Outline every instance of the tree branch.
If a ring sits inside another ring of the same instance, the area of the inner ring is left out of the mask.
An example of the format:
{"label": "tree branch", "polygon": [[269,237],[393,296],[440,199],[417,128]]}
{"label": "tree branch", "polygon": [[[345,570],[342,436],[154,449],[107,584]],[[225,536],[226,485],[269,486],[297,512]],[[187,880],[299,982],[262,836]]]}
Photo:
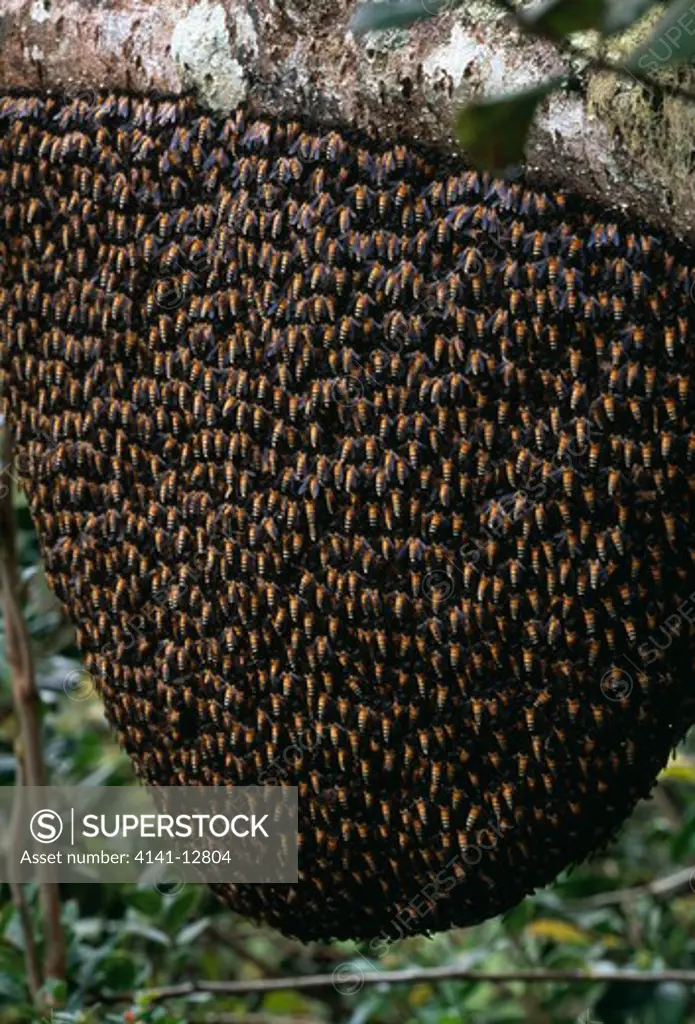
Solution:
{"label": "tree branch", "polygon": [[671,874],[642,885],[613,890],[578,899],[564,900],[563,905],[577,909],[601,907],[628,902],[632,902],[641,895],[661,896],[670,894],[681,889],[685,889],[695,884],[695,866],[690,866],[679,870]]}
{"label": "tree branch", "polygon": [[[279,3],[274,0],[220,0],[210,4],[210,19],[187,0],[158,0],[143,19],[141,0],[118,0],[119,32],[104,31],[104,7],[89,0],[52,0],[37,17],[35,0],[4,0],[0,74],[3,89],[63,90],[88,96],[97,88],[180,93],[192,89],[204,107],[224,116],[238,102],[246,102],[254,112],[271,112],[277,119],[310,117],[318,123],[348,124],[359,130],[375,125],[389,137],[431,145],[460,161],[461,155],[452,131],[452,120],[465,98],[513,93],[519,86],[581,69],[582,89],[556,93],[538,109],[527,147],[528,166],[537,184],[574,192],[610,207],[620,207],[689,241],[695,238],[695,183],[688,171],[688,153],[680,117],[676,126],[646,103],[624,113],[629,135],[613,129],[624,117],[609,105],[613,82],[598,82],[592,98],[593,70],[607,69],[659,88],[660,95],[685,93],[674,77],[665,83],[601,61],[608,55],[577,52],[576,60],[558,42],[509,29],[509,17],[521,20],[518,3],[503,2],[437,4],[448,12],[389,38],[356,38],[348,28],[356,4],[321,0]],[[631,127],[634,116],[645,131],[656,130],[659,141],[646,162]]]}
{"label": "tree branch", "polygon": [[[695,984],[695,970],[666,969],[651,973],[637,970],[593,971],[569,970],[515,970],[491,972],[464,969],[454,966],[434,968],[413,968],[401,970],[364,972],[357,966],[346,966],[345,973],[353,970],[354,987],[350,991],[358,991],[363,985],[384,984],[409,984],[457,980],[496,984],[518,981],[531,983],[542,982],[584,984],[601,982],[655,985],[670,981],[691,985]],[[338,984],[335,973],[232,982],[204,981],[190,982],[133,992],[102,992],[93,1005],[121,1003],[144,999],[149,1003],[158,1003],[168,999],[183,998],[202,993],[217,995],[240,995],[263,994],[280,991],[307,991],[331,988]]]}
{"label": "tree branch", "polygon": [[[22,767],[22,780],[18,780],[17,800],[20,786],[46,786],[46,776],[41,731],[40,699],[36,685],[29,638],[21,607],[21,583],[18,558],[16,527],[13,506],[13,478],[10,470],[12,459],[12,440],[9,432],[5,429],[0,450],[0,590],[4,607],[6,661],[11,675],[14,706],[19,726],[17,745],[18,762]],[[44,879],[39,881],[39,896],[41,904],[45,944],[44,973],[45,977],[64,978],[66,969],[65,946],[62,930],[60,896],[57,884]],[[27,965],[30,988],[37,981],[33,966]],[[17,906],[22,918],[21,903]]]}

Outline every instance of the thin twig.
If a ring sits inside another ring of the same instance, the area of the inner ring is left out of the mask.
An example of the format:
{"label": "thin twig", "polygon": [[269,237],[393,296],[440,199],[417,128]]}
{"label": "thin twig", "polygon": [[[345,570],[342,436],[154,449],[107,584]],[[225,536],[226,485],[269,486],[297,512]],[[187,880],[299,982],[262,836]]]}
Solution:
{"label": "thin twig", "polygon": [[[651,972],[636,970],[515,970],[492,972],[464,969],[454,966],[436,968],[415,968],[400,970],[363,972],[355,966],[350,992],[358,991],[363,985],[432,983],[455,980],[497,984],[518,981],[531,983],[544,982],[572,984],[611,983],[658,985],[664,982],[677,982],[695,986],[695,970],[669,969]],[[335,973],[243,981],[196,981],[161,987],[137,992],[100,993],[96,1003],[112,1004],[145,999],[149,1004],[204,993],[215,995],[239,995],[262,994],[280,991],[308,991],[340,987],[351,969],[346,966],[345,972],[341,972],[341,980],[337,981]]]}
{"label": "thin twig", "polygon": [[635,901],[639,897],[643,895],[661,896],[670,894],[679,890],[695,886],[695,867],[691,866],[679,870],[671,874],[642,885],[613,890],[578,899],[571,899],[563,900],[563,905],[574,908],[594,908]]}
{"label": "thin twig", "polygon": [[[12,438],[6,429],[0,451],[0,467],[3,471],[2,480],[5,486],[0,491],[0,586],[4,608],[6,661],[11,675],[14,706],[19,726],[18,753],[23,769],[23,785],[36,787],[47,785],[41,733],[40,699],[36,685],[29,638],[21,607],[21,585],[18,558],[16,527],[13,506],[12,472],[5,472],[12,463]],[[64,978],[66,967],[65,946],[61,922],[61,910],[59,890],[56,883],[41,878],[39,885],[39,897],[41,905],[44,934],[44,977]]]}

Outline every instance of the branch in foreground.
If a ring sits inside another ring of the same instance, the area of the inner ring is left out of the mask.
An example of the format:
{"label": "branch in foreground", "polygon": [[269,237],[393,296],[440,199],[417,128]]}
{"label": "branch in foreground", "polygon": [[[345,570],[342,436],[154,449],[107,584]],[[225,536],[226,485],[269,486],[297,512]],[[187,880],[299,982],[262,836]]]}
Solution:
{"label": "branch in foreground", "polygon": [[214,995],[240,995],[263,994],[284,990],[305,991],[340,987],[352,994],[364,985],[383,984],[409,984],[456,980],[498,984],[508,982],[596,983],[601,982],[656,985],[665,982],[678,982],[690,985],[695,985],[695,970],[666,969],[652,973],[636,970],[596,971],[566,970],[514,970],[495,972],[468,970],[450,966],[435,968],[417,968],[389,971],[362,971],[359,966],[346,962],[334,973],[284,978],[226,982],[203,981],[184,983],[136,992],[102,993],[94,1005],[142,1001],[152,1004],[168,999],[182,998],[203,993]]}
{"label": "branch in foreground", "polygon": [[[18,558],[16,528],[12,499],[12,474],[8,472],[0,495],[0,588],[4,609],[6,661],[10,672],[14,705],[19,725],[18,762],[22,767],[22,779],[17,783],[31,786],[46,786],[46,777],[41,732],[40,698],[37,689],[28,633],[22,612],[20,572]],[[44,973],[46,977],[61,978],[65,977],[66,963],[65,947],[61,923],[61,910],[59,890],[56,883],[44,880],[39,882],[39,897],[41,902],[45,942]],[[6,429],[0,451],[0,471],[10,466],[12,457],[12,443],[10,435]],[[33,967],[28,979],[32,988],[35,983]],[[20,917],[25,920],[20,902],[17,906]],[[27,956],[30,945],[27,941]]]}
{"label": "branch in foreground", "polygon": [[[598,56],[593,56],[575,45],[567,37],[556,41],[560,46],[562,53],[586,62],[586,71],[611,73],[625,80],[637,82],[646,88],[675,98],[695,102],[695,91],[679,84],[660,80],[637,69],[633,69]],[[525,14],[523,8],[516,8],[511,0],[494,0],[496,6],[508,14],[518,29],[528,35],[534,35],[534,25]]]}

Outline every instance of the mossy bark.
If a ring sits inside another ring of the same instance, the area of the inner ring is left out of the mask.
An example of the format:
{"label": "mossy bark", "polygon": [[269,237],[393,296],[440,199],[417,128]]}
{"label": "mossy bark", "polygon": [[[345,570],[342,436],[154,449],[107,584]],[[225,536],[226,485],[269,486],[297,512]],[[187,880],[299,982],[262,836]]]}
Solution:
{"label": "mossy bark", "polygon": [[[245,99],[257,110],[278,115],[305,115],[361,127],[375,122],[384,133],[441,145],[446,152],[456,151],[451,129],[455,106],[470,96],[488,95],[524,86],[571,67],[552,44],[524,38],[501,13],[484,0],[471,0],[460,8],[403,30],[355,40],[347,29],[355,0],[3,0],[0,16],[0,88],[57,88],[74,91],[104,87],[173,91],[195,88],[204,104],[220,112]],[[642,98],[640,86],[610,78],[586,75],[583,92],[556,93],[543,104],[527,149],[528,170],[539,183],[568,187],[593,199],[624,208],[689,240],[695,240],[695,180],[691,168],[692,109],[678,100],[656,109]]]}

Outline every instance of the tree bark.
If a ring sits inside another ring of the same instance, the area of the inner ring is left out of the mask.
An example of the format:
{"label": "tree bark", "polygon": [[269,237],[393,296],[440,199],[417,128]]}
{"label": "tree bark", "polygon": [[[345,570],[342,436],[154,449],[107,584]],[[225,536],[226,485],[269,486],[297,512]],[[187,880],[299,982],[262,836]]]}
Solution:
{"label": "tree bark", "polygon": [[695,181],[691,169],[695,111],[686,101],[658,97],[657,109],[639,86],[605,74],[586,74],[584,61],[562,56],[552,43],[528,39],[511,24],[508,17],[484,0],[470,0],[460,8],[402,30],[355,39],[347,29],[355,0],[3,0],[0,15],[0,88],[49,88],[77,92],[105,87],[176,92],[193,88],[207,107],[222,113],[244,99],[257,111],[278,116],[297,115],[360,127],[375,122],[385,134],[440,145],[447,154],[456,151],[450,128],[455,107],[468,97],[494,94],[527,85],[572,68],[583,79],[580,93],[555,94],[542,105],[527,150],[527,169],[537,184],[567,188],[607,204],[620,206],[690,241],[695,241]]}

